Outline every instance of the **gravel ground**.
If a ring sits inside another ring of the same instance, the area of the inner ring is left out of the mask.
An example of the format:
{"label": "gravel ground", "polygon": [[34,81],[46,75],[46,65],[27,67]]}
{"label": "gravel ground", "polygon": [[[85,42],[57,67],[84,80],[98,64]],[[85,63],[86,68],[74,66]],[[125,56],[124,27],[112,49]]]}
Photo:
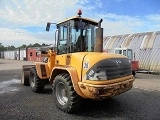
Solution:
{"label": "gravel ground", "polygon": [[32,92],[30,87],[21,85],[20,83],[21,73],[20,75],[21,70],[20,69],[16,70],[0,70],[0,120],[109,120],[160,120],[159,112],[160,110],[160,92],[151,91],[134,88],[123,94],[117,96],[113,98],[102,101],[85,100],[83,105],[81,107],[76,113],[72,114],[68,114],[61,111],[57,108],[55,104],[53,99],[53,95],[51,85],[46,85],[43,93],[36,93]]}
{"label": "gravel ground", "polygon": [[30,61],[26,61],[12,60],[0,59],[0,70],[6,70],[17,69],[21,69],[22,67],[22,65],[27,65],[34,64],[34,62]]}
{"label": "gravel ground", "polygon": [[134,86],[135,88],[139,88],[144,90],[155,91],[160,91],[160,75],[147,74],[143,73],[137,73],[135,77]]}

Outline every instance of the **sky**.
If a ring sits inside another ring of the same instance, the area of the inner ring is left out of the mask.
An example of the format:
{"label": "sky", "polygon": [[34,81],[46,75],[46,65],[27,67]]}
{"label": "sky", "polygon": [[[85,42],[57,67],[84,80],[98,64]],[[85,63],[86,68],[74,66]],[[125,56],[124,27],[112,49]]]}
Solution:
{"label": "sky", "polygon": [[160,0],[0,0],[0,43],[5,46],[10,46],[12,45],[16,47],[20,46],[23,44],[27,45],[36,43],[43,44],[41,43],[50,44],[54,44],[54,36],[56,27],[53,25],[49,33],[45,31],[46,23],[51,22],[57,23],[67,18],[77,15],[78,8],[82,10],[82,17],[89,18],[98,21],[102,18],[103,19],[102,26],[104,29],[104,36],[120,35],[127,34],[147,32],[160,31]]}

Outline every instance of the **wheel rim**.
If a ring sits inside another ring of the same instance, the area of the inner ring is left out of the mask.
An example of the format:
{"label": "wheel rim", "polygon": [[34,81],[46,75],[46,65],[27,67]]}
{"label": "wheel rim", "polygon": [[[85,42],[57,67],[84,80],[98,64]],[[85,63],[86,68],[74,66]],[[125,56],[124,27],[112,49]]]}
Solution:
{"label": "wheel rim", "polygon": [[68,101],[68,98],[67,89],[64,83],[61,82],[57,84],[56,87],[56,96],[58,101],[61,105],[65,105]]}
{"label": "wheel rim", "polygon": [[35,86],[35,75],[34,77],[33,73],[31,73],[30,78],[30,85],[33,89]]}

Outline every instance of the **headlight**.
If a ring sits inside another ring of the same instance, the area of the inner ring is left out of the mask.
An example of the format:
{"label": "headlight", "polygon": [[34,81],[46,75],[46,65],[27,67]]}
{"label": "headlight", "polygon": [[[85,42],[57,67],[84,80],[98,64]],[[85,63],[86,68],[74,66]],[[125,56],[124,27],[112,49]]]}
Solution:
{"label": "headlight", "polygon": [[88,80],[107,80],[107,78],[106,71],[104,71],[94,72],[92,69],[86,76],[85,74],[85,78]]}

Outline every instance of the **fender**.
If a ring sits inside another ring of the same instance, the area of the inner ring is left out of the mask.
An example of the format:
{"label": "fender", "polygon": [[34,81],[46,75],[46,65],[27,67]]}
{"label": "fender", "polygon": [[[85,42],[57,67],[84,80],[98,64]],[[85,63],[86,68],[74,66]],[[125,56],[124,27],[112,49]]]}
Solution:
{"label": "fender", "polygon": [[86,98],[82,92],[81,91],[79,87],[78,82],[80,82],[80,81],[78,77],[76,69],[72,67],[66,66],[62,66],[58,67],[54,67],[52,70],[49,81],[51,82],[49,83],[53,83],[54,79],[56,76],[56,75],[60,74],[65,72],[63,71],[65,71],[69,73],[72,81],[73,87],[77,94],[84,98]]}
{"label": "fender", "polygon": [[45,79],[43,80],[49,79],[50,72],[49,71],[48,64],[46,63],[39,62],[35,62],[36,69],[37,71],[37,75],[38,75],[40,79]]}

